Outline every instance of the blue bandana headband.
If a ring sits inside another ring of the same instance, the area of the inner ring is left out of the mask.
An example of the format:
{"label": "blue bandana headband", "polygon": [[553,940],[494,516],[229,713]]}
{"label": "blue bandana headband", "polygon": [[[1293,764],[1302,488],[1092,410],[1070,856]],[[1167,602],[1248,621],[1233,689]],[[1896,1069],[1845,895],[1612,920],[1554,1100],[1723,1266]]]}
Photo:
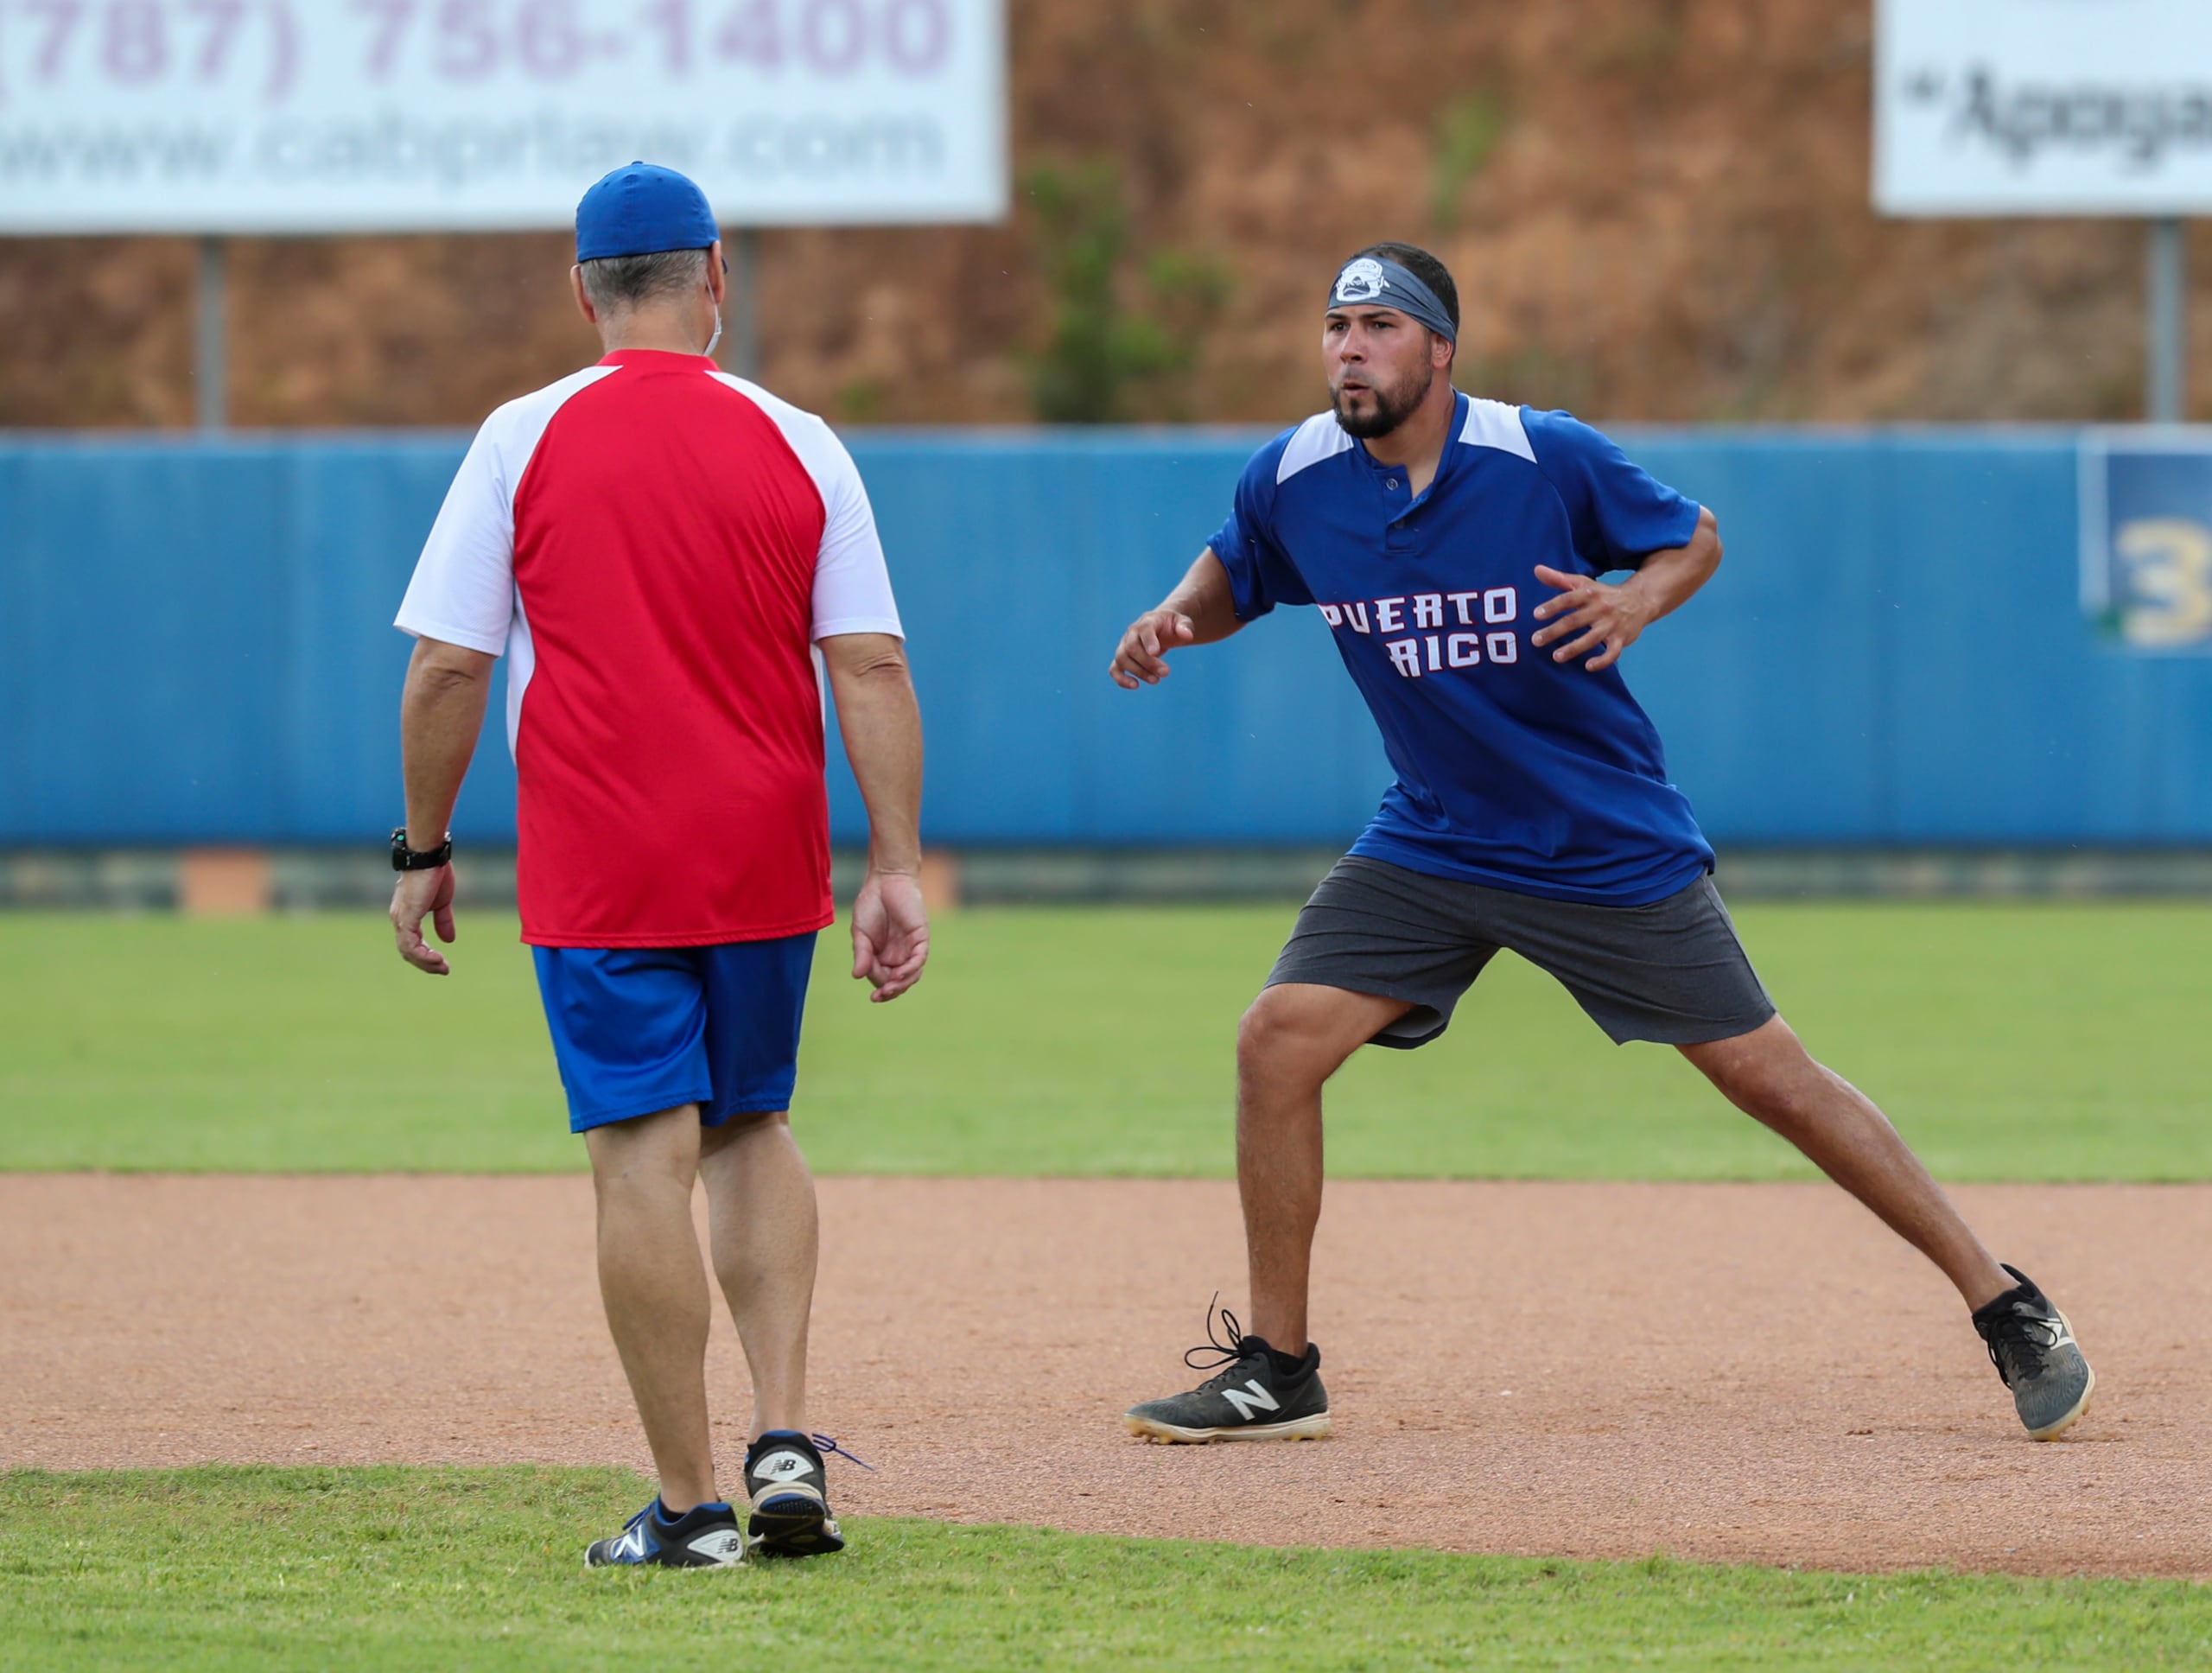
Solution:
{"label": "blue bandana headband", "polygon": [[1441,302],[1429,287],[1404,266],[1389,260],[1363,256],[1349,262],[1337,277],[1327,306],[1329,309],[1354,306],[1384,307],[1401,312],[1456,344],[1457,328]]}

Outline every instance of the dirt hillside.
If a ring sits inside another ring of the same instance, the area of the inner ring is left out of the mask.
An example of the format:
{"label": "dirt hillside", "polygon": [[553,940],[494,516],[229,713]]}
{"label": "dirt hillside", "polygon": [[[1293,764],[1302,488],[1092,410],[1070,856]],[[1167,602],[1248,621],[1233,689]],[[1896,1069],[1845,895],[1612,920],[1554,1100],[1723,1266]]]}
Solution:
{"label": "dirt hillside", "polygon": [[[2142,232],[2131,222],[1885,223],[1868,207],[1871,0],[1011,0],[1018,214],[1004,227],[769,232],[762,237],[764,376],[782,392],[846,422],[1016,422],[1064,410],[1132,418],[1278,421],[1314,407],[1313,315],[1332,264],[1370,239],[1406,237],[1436,247],[1458,273],[1470,315],[1460,385],[1615,420],[2085,419],[2133,416],[2141,404]],[[590,346],[566,303],[563,239],[541,235],[245,242],[236,247],[235,417],[245,425],[471,424],[499,400],[579,364]],[[0,425],[179,425],[190,420],[190,246],[174,239],[0,242]],[[1109,229],[1118,207],[1128,236],[1104,297],[1071,300],[1065,256],[1080,236]],[[1045,398],[1056,340],[1106,343],[1107,385],[1071,410]],[[2198,388],[2212,391],[2212,333],[2200,332]]]}

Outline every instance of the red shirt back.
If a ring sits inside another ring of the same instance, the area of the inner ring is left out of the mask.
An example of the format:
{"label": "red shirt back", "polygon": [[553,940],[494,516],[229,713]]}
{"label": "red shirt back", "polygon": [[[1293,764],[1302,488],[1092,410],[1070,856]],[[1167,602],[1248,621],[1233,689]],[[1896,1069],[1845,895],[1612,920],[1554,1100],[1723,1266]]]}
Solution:
{"label": "red shirt back", "polygon": [[692,355],[618,350],[594,368],[500,410],[483,428],[449,494],[398,616],[406,632],[510,655],[510,734],[518,774],[518,893],[526,942],[556,946],[674,946],[766,938],[818,930],[831,920],[823,708],[811,644],[836,632],[900,633],[872,515],[850,457],[823,423]]}

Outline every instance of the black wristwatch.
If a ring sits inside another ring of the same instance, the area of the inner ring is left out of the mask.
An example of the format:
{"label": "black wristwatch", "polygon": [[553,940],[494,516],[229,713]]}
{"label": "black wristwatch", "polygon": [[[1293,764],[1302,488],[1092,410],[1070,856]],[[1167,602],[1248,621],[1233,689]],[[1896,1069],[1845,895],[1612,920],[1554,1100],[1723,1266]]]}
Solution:
{"label": "black wristwatch", "polygon": [[391,864],[395,872],[407,872],[437,868],[449,863],[453,850],[453,841],[449,830],[442,843],[435,849],[416,851],[407,845],[406,828],[403,825],[393,829],[391,836]]}

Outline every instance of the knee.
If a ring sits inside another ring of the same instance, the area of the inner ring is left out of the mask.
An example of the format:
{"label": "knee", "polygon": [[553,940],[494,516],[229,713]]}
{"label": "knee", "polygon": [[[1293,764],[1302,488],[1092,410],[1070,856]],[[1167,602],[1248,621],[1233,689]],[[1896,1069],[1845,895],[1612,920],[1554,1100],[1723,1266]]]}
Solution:
{"label": "knee", "polygon": [[1253,1002],[1240,1021],[1237,1037],[1237,1063],[1240,1084],[1260,1082],[1317,1087],[1339,1066],[1341,1056],[1332,1057],[1324,1039],[1296,1015],[1294,1008],[1284,1001],[1277,989],[1268,989]]}
{"label": "knee", "polygon": [[1721,1093],[1739,1108],[1765,1119],[1785,1118],[1803,1101],[1810,1081],[1821,1074],[1793,1032],[1778,1017],[1752,1034],[1704,1048],[1697,1064]]}
{"label": "knee", "polygon": [[786,1110],[733,1112],[717,1126],[703,1129],[700,1139],[700,1161],[706,1167],[727,1152],[777,1135],[789,1135],[789,1116]]}
{"label": "knee", "polygon": [[587,1145],[596,1188],[602,1198],[610,1193],[689,1193],[696,1178],[700,1153],[699,1129],[696,1105],[588,1130]]}

